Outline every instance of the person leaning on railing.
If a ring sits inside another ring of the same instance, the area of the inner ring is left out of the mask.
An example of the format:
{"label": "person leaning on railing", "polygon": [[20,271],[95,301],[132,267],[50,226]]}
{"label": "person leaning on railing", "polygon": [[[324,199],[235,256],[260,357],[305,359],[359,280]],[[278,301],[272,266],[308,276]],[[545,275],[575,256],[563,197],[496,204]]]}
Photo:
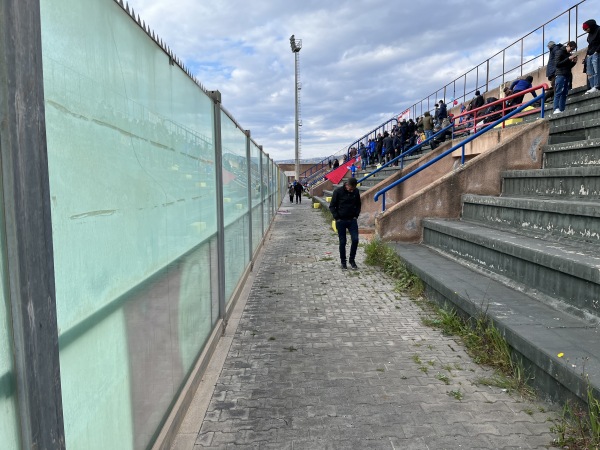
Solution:
{"label": "person leaning on railing", "polygon": [[600,38],[600,29],[593,18],[584,22],[582,26],[584,32],[588,33],[587,39],[588,45],[585,62],[585,69],[588,79],[588,83],[590,88],[585,94],[596,92],[600,89],[599,64]]}
{"label": "person leaning on railing", "polygon": [[[522,91],[532,88],[533,77],[528,75],[525,79],[520,78],[512,82],[509,88],[514,95]],[[523,95],[515,97],[507,102],[507,106],[512,106],[522,104],[525,93]],[[531,91],[532,97],[537,97],[536,91]]]}

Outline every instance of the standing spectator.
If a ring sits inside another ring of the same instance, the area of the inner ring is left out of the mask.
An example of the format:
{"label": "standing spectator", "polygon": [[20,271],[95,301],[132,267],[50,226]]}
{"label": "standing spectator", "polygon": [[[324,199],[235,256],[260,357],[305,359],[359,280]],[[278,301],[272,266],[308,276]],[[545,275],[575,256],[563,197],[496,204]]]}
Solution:
{"label": "standing spectator", "polygon": [[446,105],[443,100],[440,100],[439,103],[439,110],[438,119],[440,123],[444,121],[443,120],[448,118],[447,108]]}
{"label": "standing spectator", "polygon": [[433,118],[434,126],[439,126],[441,122],[441,120],[439,120],[439,115],[440,111],[439,107],[439,103],[436,103],[435,105],[435,109]]}
{"label": "standing spectator", "polygon": [[479,90],[478,89],[475,93],[475,97],[472,99],[467,108],[467,111],[471,111],[480,107],[484,105],[485,101]]}
{"label": "standing spectator", "polygon": [[566,106],[566,99],[568,91],[567,85],[569,76],[573,67],[575,66],[578,56],[570,54],[577,48],[575,41],[570,41],[564,49],[562,46],[556,57],[556,88],[554,98],[554,110],[553,114],[558,114],[564,111]]}
{"label": "standing spectator", "polygon": [[433,132],[433,119],[430,114],[428,110],[424,113],[423,120],[423,129],[425,133],[426,138],[428,138],[432,136]]}
{"label": "standing spectator", "polygon": [[337,158],[335,159],[334,160],[332,168],[335,169],[339,167],[339,161]]}
{"label": "standing spectator", "polygon": [[376,146],[375,150],[377,158],[378,163],[381,164],[382,160],[383,138],[384,139],[380,132],[377,136]]}
{"label": "standing spectator", "polygon": [[369,162],[372,166],[373,165],[375,164],[376,152],[376,143],[374,139],[370,139],[369,142]]}
{"label": "standing spectator", "polygon": [[360,194],[357,188],[357,179],[352,177],[342,186],[334,190],[331,202],[329,208],[336,222],[339,240],[339,251],[342,269],[347,270],[346,247],[347,238],[346,232],[350,232],[351,242],[349,260],[350,265],[352,269],[357,270],[358,268],[355,261],[359,240],[358,225],[357,220],[361,210],[361,203]]}
{"label": "standing spectator", "polygon": [[332,167],[332,163],[331,158],[329,158],[328,163],[329,169],[333,168]]}
{"label": "standing spectator", "polygon": [[590,89],[585,93],[587,94],[597,92],[600,88],[599,65],[600,37],[600,29],[593,18],[584,22],[582,26],[584,32],[588,33],[587,41],[588,45],[585,64],[587,76],[589,81]]}
{"label": "standing spectator", "polygon": [[394,154],[393,139],[386,130],[384,133],[383,146],[383,153],[385,157],[385,162],[390,162],[393,157]]}
{"label": "standing spectator", "polygon": [[304,187],[298,182],[296,182],[294,186],[295,192],[295,196],[296,204],[301,203],[301,195],[304,190]]}
{"label": "standing spectator", "polygon": [[547,47],[549,50],[549,57],[548,62],[546,68],[546,76],[551,83],[551,88],[546,91],[547,96],[549,97],[554,95],[555,82],[556,70],[556,56],[557,54],[563,46],[559,42],[558,44],[553,41],[548,41]]}
{"label": "standing spectator", "polygon": [[290,201],[290,203],[293,203],[294,199],[295,191],[294,185],[290,183],[289,188],[288,186],[288,190]]}
{"label": "standing spectator", "polygon": [[366,146],[365,146],[363,142],[361,142],[359,147],[361,162],[361,168],[362,170],[366,170],[368,158],[368,150]]}

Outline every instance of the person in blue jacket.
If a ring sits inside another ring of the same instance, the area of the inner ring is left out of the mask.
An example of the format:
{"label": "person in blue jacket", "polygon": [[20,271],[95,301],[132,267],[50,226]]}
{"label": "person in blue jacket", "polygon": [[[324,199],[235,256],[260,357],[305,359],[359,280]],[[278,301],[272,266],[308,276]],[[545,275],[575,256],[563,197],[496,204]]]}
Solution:
{"label": "person in blue jacket", "polygon": [[[509,89],[515,94],[533,87],[532,85],[533,77],[528,75],[525,79],[518,79],[512,82]],[[510,100],[510,105],[517,105],[523,102],[524,94],[514,98]],[[530,91],[534,98],[537,96],[536,91]]]}

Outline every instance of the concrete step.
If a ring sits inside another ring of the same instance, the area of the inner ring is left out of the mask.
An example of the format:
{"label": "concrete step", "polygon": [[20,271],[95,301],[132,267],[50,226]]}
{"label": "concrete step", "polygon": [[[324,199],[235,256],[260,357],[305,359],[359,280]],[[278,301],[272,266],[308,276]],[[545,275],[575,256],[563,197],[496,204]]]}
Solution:
{"label": "concrete step", "polygon": [[[590,118],[583,120],[578,111],[571,111],[567,110],[559,115],[559,117],[550,117],[550,134],[548,144],[558,144],[600,138],[600,117]],[[595,111],[600,115],[600,111],[596,107]],[[586,107],[591,110],[595,107]]]}
{"label": "concrete step", "polygon": [[590,167],[576,167],[545,169],[528,170],[506,171],[502,173],[503,181],[503,195],[510,196],[536,196],[562,198],[576,198],[592,200],[600,199],[600,166],[592,166]]}
{"label": "concrete step", "polygon": [[582,167],[589,166],[600,166],[600,138],[548,145],[544,149],[544,168]]}
{"label": "concrete step", "polygon": [[462,197],[463,208],[462,215],[463,220],[480,223],[484,225],[527,234],[557,241],[571,240],[600,245],[600,201],[590,202],[556,199],[534,198],[482,196],[465,193]]}
{"label": "concrete step", "polygon": [[462,261],[502,277],[526,292],[541,293],[540,297],[556,308],[600,323],[600,246],[592,245],[578,245],[572,242],[554,242],[483,226],[479,224],[466,221],[436,220],[424,220],[423,224],[424,228],[423,240],[425,244]]}
{"label": "concrete step", "polygon": [[[490,318],[505,338],[513,351],[524,359],[525,370],[532,378],[532,383],[551,400],[560,402],[573,397],[585,402],[586,380],[583,374],[582,365],[585,361],[585,371],[589,376],[589,382],[597,397],[600,393],[600,333],[585,321],[553,308],[518,290],[512,289],[504,283],[490,278],[481,272],[473,270],[423,245],[417,244],[395,244],[396,251],[411,271],[420,277],[426,285],[426,296],[440,304],[450,304],[460,311],[474,317],[479,317],[483,314]],[[558,357],[558,352],[567,355],[569,363]]]}

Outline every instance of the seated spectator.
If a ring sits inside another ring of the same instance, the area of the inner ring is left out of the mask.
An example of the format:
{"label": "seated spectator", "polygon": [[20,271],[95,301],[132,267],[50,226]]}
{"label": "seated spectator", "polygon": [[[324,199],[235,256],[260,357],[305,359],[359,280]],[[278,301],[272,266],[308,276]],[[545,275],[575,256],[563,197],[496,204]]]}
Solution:
{"label": "seated spectator", "polygon": [[[499,103],[494,105],[490,106],[484,110],[482,116],[487,116],[483,118],[483,123],[490,123],[496,121],[502,117],[502,113],[500,111],[496,114],[491,114],[501,110],[503,104]],[[494,97],[490,97],[486,99],[486,104],[492,103],[498,100],[498,99]]]}

